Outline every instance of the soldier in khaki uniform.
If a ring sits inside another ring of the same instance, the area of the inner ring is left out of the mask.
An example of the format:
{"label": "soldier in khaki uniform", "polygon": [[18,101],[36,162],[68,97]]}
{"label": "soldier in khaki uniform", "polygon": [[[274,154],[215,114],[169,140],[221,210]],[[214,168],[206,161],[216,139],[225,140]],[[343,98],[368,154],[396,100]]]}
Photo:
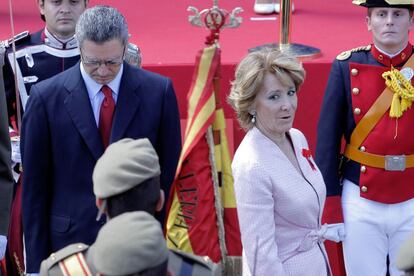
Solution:
{"label": "soldier in khaki uniform", "polygon": [[96,241],[90,247],[81,243],[70,245],[53,254],[41,263],[40,275],[44,276],[73,275],[137,275],[141,276],[152,275],[167,275],[167,269],[168,251],[162,231],[161,226],[157,220],[146,212],[127,212],[112,219],[102,227],[98,234]]}
{"label": "soldier in khaki uniform", "polygon": [[[157,154],[148,139],[124,139],[109,146],[103,155],[98,161],[95,167],[93,175],[94,191],[97,198],[97,204],[100,210],[98,217],[103,213],[107,214],[110,219],[125,212],[140,210],[148,212],[153,215],[162,208],[164,201],[164,193],[160,188],[159,180],[160,170]],[[180,275],[184,276],[193,275],[201,276],[206,275],[221,275],[221,269],[220,265],[215,264],[207,257],[198,256],[174,250],[171,250],[169,254],[168,271],[172,276],[176,276]]]}
{"label": "soldier in khaki uniform", "polygon": [[125,212],[136,211],[145,211],[152,215],[161,210],[164,202],[164,193],[160,187],[160,167],[157,154],[150,141],[146,138],[134,140],[135,139],[126,138],[110,145],[105,152],[96,163],[93,174],[93,188],[97,201],[97,205],[100,211],[98,217],[105,213],[110,219]]}
{"label": "soldier in khaki uniform", "polygon": [[[124,215],[125,212],[144,211],[149,214],[153,215],[163,207],[164,196],[159,183],[160,168],[157,154],[147,138],[135,140],[127,138],[111,144],[97,162],[93,174],[94,192],[96,196],[99,210],[98,219],[105,213],[109,221],[100,232],[96,242],[91,248],[96,247],[96,243],[103,237],[102,231],[110,223],[114,225],[113,221]],[[83,244],[73,244],[53,254],[42,263],[41,275],[62,275],[61,263],[66,260],[76,260],[76,268],[88,265],[92,276],[98,271],[106,275],[114,275],[100,269],[100,265],[90,259],[87,246]],[[203,257],[193,255],[177,251],[169,251],[168,270],[171,276],[186,275],[222,275],[220,266]],[[149,275],[149,273],[156,273],[150,275],[166,275],[162,271],[165,264],[161,263],[144,274],[137,275]],[[118,246],[113,245],[113,249],[108,251],[119,251],[123,253],[124,249],[119,240]],[[135,245],[136,238],[131,238],[126,244],[131,247]],[[105,256],[103,264],[109,265],[109,257]],[[117,236],[110,236],[108,240],[116,240]],[[84,256],[78,258],[73,256]],[[78,261],[79,258],[84,261]],[[122,236],[126,237],[127,233]]]}

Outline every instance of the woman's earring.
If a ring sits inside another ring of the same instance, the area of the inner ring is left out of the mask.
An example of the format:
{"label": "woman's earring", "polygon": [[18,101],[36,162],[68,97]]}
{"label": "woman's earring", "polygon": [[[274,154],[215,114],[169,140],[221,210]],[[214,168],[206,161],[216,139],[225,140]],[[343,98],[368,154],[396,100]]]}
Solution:
{"label": "woman's earring", "polygon": [[256,121],[256,112],[254,112],[250,115],[252,115],[251,121],[254,125]]}

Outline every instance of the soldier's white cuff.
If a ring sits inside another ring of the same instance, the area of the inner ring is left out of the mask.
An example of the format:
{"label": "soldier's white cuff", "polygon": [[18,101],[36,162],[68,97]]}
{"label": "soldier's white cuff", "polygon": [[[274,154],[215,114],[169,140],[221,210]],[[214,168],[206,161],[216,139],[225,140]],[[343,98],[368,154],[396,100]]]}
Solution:
{"label": "soldier's white cuff", "polygon": [[4,258],[7,245],[7,237],[2,235],[0,235],[0,260]]}

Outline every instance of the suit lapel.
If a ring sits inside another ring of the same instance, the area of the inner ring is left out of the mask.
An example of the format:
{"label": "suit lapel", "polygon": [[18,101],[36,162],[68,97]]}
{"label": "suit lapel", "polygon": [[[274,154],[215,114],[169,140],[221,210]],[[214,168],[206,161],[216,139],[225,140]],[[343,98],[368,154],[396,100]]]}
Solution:
{"label": "suit lapel", "polygon": [[124,135],[131,121],[134,117],[138,109],[140,104],[139,93],[140,82],[137,76],[125,62],[124,65],[124,69],[123,73],[118,97],[113,122],[110,143],[120,140]]}
{"label": "suit lapel", "polygon": [[72,118],[73,122],[95,159],[97,159],[102,155],[104,150],[101,138],[95,121],[86,87],[80,73],[79,64],[79,63],[67,71],[72,71],[65,83],[64,85],[68,92],[67,96],[64,103],[71,118]]}

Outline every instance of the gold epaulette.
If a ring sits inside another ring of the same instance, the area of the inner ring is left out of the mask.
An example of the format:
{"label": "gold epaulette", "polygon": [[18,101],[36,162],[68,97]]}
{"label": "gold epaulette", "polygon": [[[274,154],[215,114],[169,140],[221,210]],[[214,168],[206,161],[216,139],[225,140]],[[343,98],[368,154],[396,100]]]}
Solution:
{"label": "gold epaulette", "polygon": [[345,51],[339,54],[336,58],[338,60],[345,60],[349,58],[352,54],[352,53],[356,52],[365,51],[370,51],[371,49],[371,45],[366,45],[368,46],[363,46],[354,48],[350,50]]}

